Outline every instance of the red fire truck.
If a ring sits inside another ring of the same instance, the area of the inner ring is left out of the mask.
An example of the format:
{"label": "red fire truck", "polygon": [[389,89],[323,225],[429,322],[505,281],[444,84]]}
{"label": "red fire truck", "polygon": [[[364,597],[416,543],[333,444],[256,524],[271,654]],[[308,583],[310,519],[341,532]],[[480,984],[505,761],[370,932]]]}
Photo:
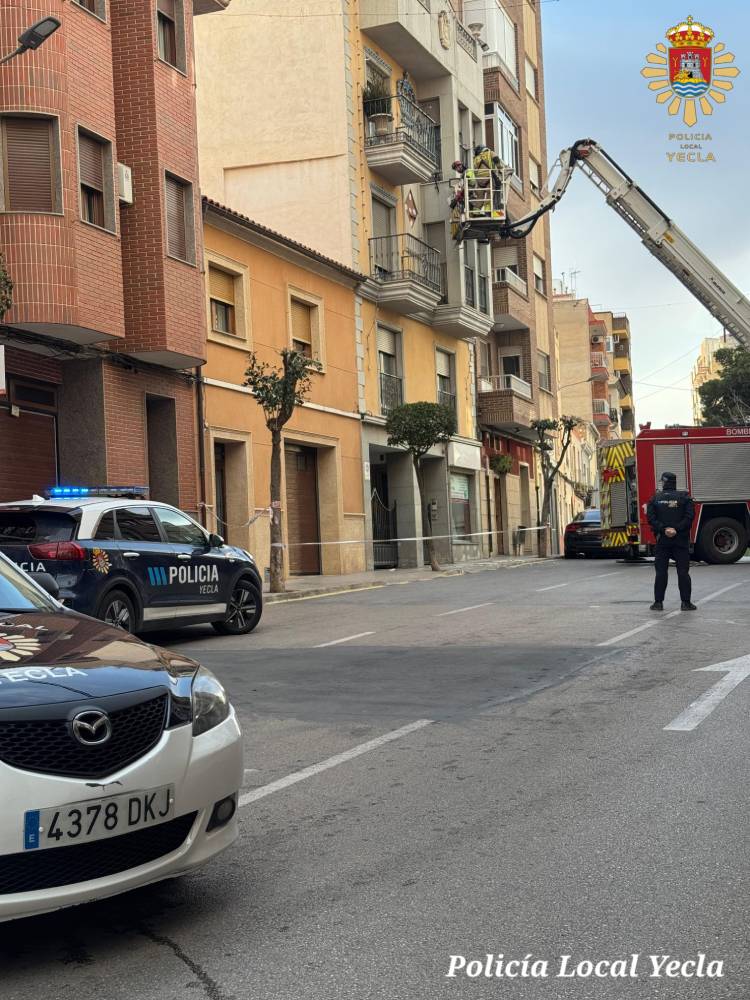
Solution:
{"label": "red fire truck", "polygon": [[646,516],[647,504],[657,489],[661,475],[666,471],[677,474],[677,488],[687,490],[694,499],[696,512],[691,534],[695,557],[710,563],[734,563],[744,555],[750,542],[750,426],[732,427],[677,427],[643,430],[634,441],[605,441],[600,447],[600,493],[605,547],[619,547],[625,544],[650,550],[656,541]]}

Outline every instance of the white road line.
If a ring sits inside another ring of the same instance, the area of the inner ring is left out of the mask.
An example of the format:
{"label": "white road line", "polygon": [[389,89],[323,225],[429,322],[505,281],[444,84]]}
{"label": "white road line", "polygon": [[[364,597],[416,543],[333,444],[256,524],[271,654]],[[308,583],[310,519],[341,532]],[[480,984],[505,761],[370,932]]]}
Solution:
{"label": "white road line", "polygon": [[556,585],[539,588],[534,592],[540,593],[553,590],[568,586],[575,581],[568,581]]}
{"label": "white road line", "polygon": [[360,638],[366,637],[375,634],[372,630],[366,632],[360,633],[321,644],[317,645],[311,648],[324,648],[341,644]]}
{"label": "white road line", "polygon": [[376,749],[434,723],[433,719],[421,719],[341,753],[270,783],[253,790],[241,796],[238,803],[240,808],[290,786]]}
{"label": "white road line", "polygon": [[705,672],[727,672],[725,676],[691,704],[688,708],[669,724],[664,727],[665,731],[689,732],[697,728],[737,686],[750,675],[750,655],[696,669]]}
{"label": "white road line", "polygon": [[743,580],[725,587],[695,602],[696,604],[700,606],[711,601],[729,591],[741,586],[747,585],[748,581],[747,580]]}
{"label": "white road line", "polygon": [[539,593],[553,590],[583,582],[619,575],[619,571],[602,574],[580,578],[579,578],[554,585],[541,588],[538,588],[535,592]]}
{"label": "white road line", "polygon": [[490,606],[495,602],[487,602],[485,603],[476,605],[463,608],[457,609],[447,612],[442,613],[437,615],[437,617],[441,617],[453,615],[477,609]]}

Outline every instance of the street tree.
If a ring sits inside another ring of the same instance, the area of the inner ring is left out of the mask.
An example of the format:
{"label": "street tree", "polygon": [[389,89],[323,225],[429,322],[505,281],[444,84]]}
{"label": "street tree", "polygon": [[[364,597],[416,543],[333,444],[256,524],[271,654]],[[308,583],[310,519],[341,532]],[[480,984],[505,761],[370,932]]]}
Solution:
{"label": "street tree", "polygon": [[[532,421],[531,426],[535,432],[534,448],[539,457],[541,467],[543,492],[541,508],[538,519],[538,527],[549,525],[554,483],[563,463],[572,441],[574,429],[582,423],[580,418],[572,416],[563,416],[558,419],[540,419]],[[539,555],[547,555],[547,534],[543,531],[539,531]],[[555,455],[555,438],[559,439],[559,453]]]}
{"label": "street tree", "polygon": [[424,476],[423,457],[437,444],[446,443],[457,431],[456,413],[449,407],[427,402],[415,402],[401,405],[393,409],[388,416],[386,424],[389,445],[403,448],[411,455],[419,492],[424,534],[431,568],[434,572],[440,570],[435,551],[430,521],[426,514],[426,494]]}
{"label": "street tree", "polygon": [[245,374],[244,385],[251,389],[256,401],[263,411],[266,424],[271,434],[270,500],[271,504],[270,533],[270,588],[273,593],[283,592],[284,588],[284,549],[281,510],[281,486],[282,432],[297,407],[303,405],[311,387],[311,373],[322,369],[321,362],[293,350],[283,349],[280,353],[281,367],[270,367],[260,361],[255,353],[248,354],[249,364]]}
{"label": "street tree", "polygon": [[750,350],[743,348],[723,348],[716,351],[715,359],[721,366],[721,371],[718,377],[703,384],[699,390],[703,414],[703,424],[710,426],[745,425],[750,423]]}
{"label": "street tree", "polygon": [[13,283],[7,270],[3,253],[0,250],[0,320],[2,320],[5,314],[11,309],[13,302],[12,296],[13,288]]}

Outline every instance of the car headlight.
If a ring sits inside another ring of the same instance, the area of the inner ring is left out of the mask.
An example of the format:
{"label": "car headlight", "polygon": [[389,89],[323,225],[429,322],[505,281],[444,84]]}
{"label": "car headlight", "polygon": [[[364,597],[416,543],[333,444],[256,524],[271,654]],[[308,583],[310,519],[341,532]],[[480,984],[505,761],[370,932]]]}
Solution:
{"label": "car headlight", "polygon": [[196,674],[192,686],[193,728],[193,735],[197,736],[217,726],[228,717],[230,710],[229,700],[225,689],[214,675],[206,667],[201,667]]}

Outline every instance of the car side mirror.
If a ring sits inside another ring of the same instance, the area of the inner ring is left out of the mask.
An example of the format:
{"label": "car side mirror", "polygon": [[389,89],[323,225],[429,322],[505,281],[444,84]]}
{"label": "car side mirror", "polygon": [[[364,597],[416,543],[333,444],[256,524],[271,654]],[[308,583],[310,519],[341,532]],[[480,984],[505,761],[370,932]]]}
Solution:
{"label": "car side mirror", "polygon": [[53,598],[58,600],[59,594],[59,587],[55,578],[50,574],[46,572],[35,572],[28,574],[34,581],[39,586]]}
{"label": "car side mirror", "polygon": [[212,532],[209,536],[209,546],[212,548],[218,548],[224,546],[224,539],[222,536]]}

